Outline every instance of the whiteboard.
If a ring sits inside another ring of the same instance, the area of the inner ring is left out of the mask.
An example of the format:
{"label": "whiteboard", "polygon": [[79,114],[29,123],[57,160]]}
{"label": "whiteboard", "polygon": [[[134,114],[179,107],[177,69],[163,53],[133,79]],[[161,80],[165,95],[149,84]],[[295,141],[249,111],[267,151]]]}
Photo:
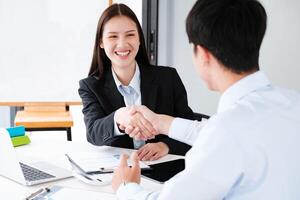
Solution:
{"label": "whiteboard", "polygon": [[104,0],[4,0],[0,0],[0,25],[1,29],[0,34],[0,101],[79,101],[78,88],[78,83],[80,79],[87,77],[92,57],[94,43],[96,32],[97,22],[104,9],[108,6],[108,1]]}

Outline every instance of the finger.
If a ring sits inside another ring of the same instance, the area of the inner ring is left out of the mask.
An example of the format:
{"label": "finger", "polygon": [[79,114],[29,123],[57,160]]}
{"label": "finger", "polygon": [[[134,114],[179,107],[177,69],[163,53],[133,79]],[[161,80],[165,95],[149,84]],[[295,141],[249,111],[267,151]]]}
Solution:
{"label": "finger", "polygon": [[137,107],[133,105],[133,106],[130,107],[129,114],[132,115],[133,115],[137,112],[138,112],[136,108]]}
{"label": "finger", "polygon": [[112,187],[114,191],[118,191],[117,190],[121,184],[122,180],[121,178],[122,178],[120,173],[118,172],[120,171],[115,170],[114,173],[112,180]]}
{"label": "finger", "polygon": [[126,154],[122,154],[120,160],[120,167],[127,167],[128,166],[127,159],[130,157]]}
{"label": "finger", "polygon": [[137,137],[135,136],[141,133],[139,132],[136,132],[129,134],[130,137],[135,139]]}
{"label": "finger", "polygon": [[137,150],[137,153],[139,157],[140,155],[144,150],[146,148],[147,144],[145,146],[144,144],[141,148],[140,146],[140,149]]}
{"label": "finger", "polygon": [[145,109],[143,107],[145,106],[141,105],[139,106],[135,106],[135,109],[136,111],[141,113],[145,112]]}
{"label": "finger", "polygon": [[136,134],[130,134],[128,135],[132,138],[135,138],[136,136]]}
{"label": "finger", "polygon": [[139,132],[135,135],[134,139],[137,140],[145,140],[143,141],[147,140],[143,135],[143,134]]}
{"label": "finger", "polygon": [[141,123],[143,125],[144,129],[148,130],[148,132],[153,132],[151,131],[155,130],[153,127],[151,122],[147,119],[146,119],[142,113],[137,113],[136,116],[140,124]]}
{"label": "finger", "polygon": [[148,140],[156,138],[154,137],[156,136],[151,136],[153,137],[147,138]]}
{"label": "finger", "polygon": [[154,154],[150,159],[151,161],[156,160],[162,157],[163,156],[158,153]]}
{"label": "finger", "polygon": [[135,168],[139,168],[140,167],[139,164],[139,158],[136,152],[133,152],[131,155],[132,167]]}
{"label": "finger", "polygon": [[157,152],[154,152],[150,150],[143,158],[142,160],[144,161],[149,160],[150,160],[150,158]]}
{"label": "finger", "polygon": [[143,117],[145,116],[141,116],[140,119],[141,123],[142,123],[147,131],[148,131],[149,135],[146,136],[149,137],[153,137],[153,133],[157,132],[156,131],[153,126],[152,123],[145,118]]}
{"label": "finger", "polygon": [[140,114],[135,114],[132,118],[131,120],[133,124],[135,127],[139,127],[140,129],[140,131],[145,131],[145,127],[144,126],[142,122],[141,124],[141,118],[140,120],[141,116]]}
{"label": "finger", "polygon": [[124,132],[125,130],[125,133],[129,135],[130,134],[131,134],[134,129],[130,124],[129,126],[125,127]]}
{"label": "finger", "polygon": [[137,125],[140,129],[140,131],[145,138],[148,138],[153,136],[154,135],[150,132],[149,131],[141,121],[141,119],[136,122]]}
{"label": "finger", "polygon": [[131,131],[132,132],[128,135],[133,138],[134,137],[140,132],[140,129],[137,127],[136,127]]}
{"label": "finger", "polygon": [[122,125],[119,125],[119,127],[121,130],[125,130],[126,127]]}
{"label": "finger", "polygon": [[145,148],[140,152],[139,157],[140,158],[138,159],[143,160],[145,156],[146,155],[151,151],[147,148]]}

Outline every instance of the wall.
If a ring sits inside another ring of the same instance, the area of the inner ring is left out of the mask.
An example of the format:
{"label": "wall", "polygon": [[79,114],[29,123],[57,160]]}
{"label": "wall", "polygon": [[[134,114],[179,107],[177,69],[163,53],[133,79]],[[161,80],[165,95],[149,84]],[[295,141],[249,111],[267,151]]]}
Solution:
{"label": "wall", "polygon": [[185,30],[185,19],[195,0],[187,0],[183,1],[179,0],[164,0],[159,2],[159,17],[158,60],[159,65],[171,66],[176,68],[186,88],[188,95],[189,105],[195,112],[199,112],[207,114],[211,114],[215,112],[217,105],[219,95],[217,93],[208,91],[202,81],[198,77],[192,62],[192,49],[188,41]]}
{"label": "wall", "polygon": [[0,106],[0,128],[3,127],[9,127],[10,125],[10,119],[9,114],[10,112],[9,107]]}
{"label": "wall", "polygon": [[[187,89],[190,106],[196,111],[208,114],[212,114],[216,112],[220,95],[214,92],[208,91],[202,81],[200,81],[193,66],[192,59],[192,50],[188,42],[185,30],[185,19],[195,0],[163,0],[159,2],[159,32],[158,63],[162,65],[167,65],[176,67]],[[300,11],[300,1],[294,0],[263,0],[262,2],[267,11],[268,17],[268,26],[265,38],[262,45],[260,59],[260,65],[269,77],[271,81],[277,84],[300,91],[300,82],[298,77],[300,73],[298,58],[300,54],[298,49],[300,45]]]}
{"label": "wall", "polygon": [[0,0],[0,27],[1,25],[0,40],[0,99],[9,101],[28,100],[26,101],[60,100],[64,101],[79,100],[78,89],[78,81],[87,76],[91,61],[96,31],[97,22],[102,12],[108,5],[108,1],[88,0],[90,1],[78,0],[66,0],[62,1],[56,0],[26,0],[22,1],[14,0],[8,1],[4,0]]}
{"label": "wall", "polygon": [[140,23],[142,24],[142,0],[137,0],[139,1],[133,0],[114,0],[113,3],[122,3],[126,5],[132,9],[135,13]]}
{"label": "wall", "polygon": [[300,82],[299,78],[300,70],[299,63],[300,53],[299,49],[300,45],[300,6],[300,1],[294,0],[287,0],[283,1],[279,0],[263,0],[262,3],[266,8],[268,16],[268,26],[265,39],[264,39],[261,51],[261,58],[260,62],[263,69],[269,76],[272,81],[277,84],[300,91]]}

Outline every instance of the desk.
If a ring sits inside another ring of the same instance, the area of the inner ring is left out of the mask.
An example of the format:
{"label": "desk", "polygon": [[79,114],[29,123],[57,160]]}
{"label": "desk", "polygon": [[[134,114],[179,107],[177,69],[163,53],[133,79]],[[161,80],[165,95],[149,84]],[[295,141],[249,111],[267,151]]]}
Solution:
{"label": "desk", "polygon": [[1,100],[0,101],[0,106],[6,106],[10,107],[10,126],[14,126],[14,121],[16,113],[19,109],[20,111],[22,107],[24,107],[25,104],[31,102],[29,103],[41,102],[45,103],[49,102],[61,103],[65,103],[68,109],[70,105],[71,106],[76,105],[81,105],[81,101],[77,100],[71,101],[63,101],[59,99],[52,101],[43,100],[39,101],[33,100],[35,101],[26,101],[22,100],[18,101],[8,101],[4,99],[3,99]]}
{"label": "desk", "polygon": [[61,102],[65,103],[65,104],[70,106],[71,105],[81,105],[81,101],[10,101],[12,102],[8,101],[0,101],[0,106],[4,106],[17,107],[24,107],[25,104],[29,102],[33,103],[38,102]]}
{"label": "desk", "polygon": [[[46,160],[59,166],[64,167],[69,169],[70,167],[64,155],[66,152],[87,151],[102,151],[103,149],[107,149],[112,147],[97,147],[90,144],[86,142],[71,142],[56,140],[46,140],[40,134],[30,133],[29,136],[31,140],[30,144],[16,148],[17,154],[23,156],[28,160],[32,161],[32,158],[40,158],[37,160]],[[114,193],[110,185],[104,186],[94,186],[85,184],[74,178],[69,178],[62,180],[37,185],[33,186],[24,186],[15,182],[0,176],[0,199],[9,199],[13,200],[22,199],[27,196],[41,188],[53,185],[65,186],[66,187],[96,191],[110,193]],[[142,178],[141,184],[144,187],[151,190],[159,190],[162,188],[162,184],[159,184],[147,179]],[[121,152],[127,152],[129,149],[123,149],[119,148]],[[172,159],[172,155],[169,155],[170,157]]]}

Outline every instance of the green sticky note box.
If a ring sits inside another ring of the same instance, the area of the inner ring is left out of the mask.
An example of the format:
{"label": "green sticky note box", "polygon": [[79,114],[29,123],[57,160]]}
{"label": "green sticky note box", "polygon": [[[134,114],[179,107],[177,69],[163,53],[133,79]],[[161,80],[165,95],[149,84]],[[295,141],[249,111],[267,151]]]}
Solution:
{"label": "green sticky note box", "polygon": [[22,136],[20,136],[11,138],[14,148],[15,147],[28,144],[31,142],[28,136],[26,135]]}

